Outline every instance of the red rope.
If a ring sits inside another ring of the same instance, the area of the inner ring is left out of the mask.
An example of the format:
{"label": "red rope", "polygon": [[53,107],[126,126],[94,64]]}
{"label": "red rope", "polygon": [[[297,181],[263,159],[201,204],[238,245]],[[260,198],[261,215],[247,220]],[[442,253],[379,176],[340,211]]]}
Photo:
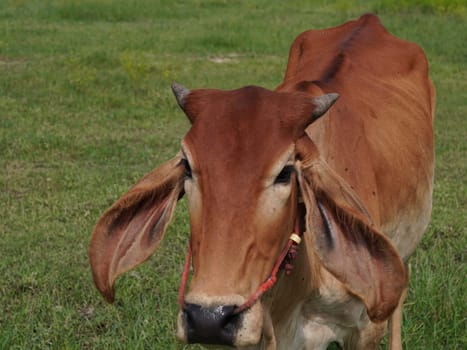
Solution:
{"label": "red rope", "polygon": [[188,279],[191,262],[191,242],[189,242],[186,256],[185,260],[184,269],[182,275],[181,283],[179,289],[178,302],[182,310],[185,306],[185,302],[184,298],[187,281]]}
{"label": "red rope", "polygon": [[[290,254],[292,261],[296,255],[296,249],[297,243],[290,238],[277,259],[269,276],[257,289],[250,297],[247,301],[233,310],[233,314],[238,314],[252,307],[264,293],[273,287],[277,281],[277,274],[290,252]],[[181,282],[179,289],[178,302],[182,310],[185,306],[184,296],[191,263],[191,245],[189,242]],[[301,232],[299,226],[299,220],[297,217],[295,225],[295,232],[301,237]],[[291,269],[290,261],[286,266],[286,273],[289,274]]]}
{"label": "red rope", "polygon": [[233,314],[238,314],[247,309],[251,308],[264,293],[274,286],[277,280],[277,274],[282,263],[288,253],[290,248],[295,242],[289,239],[286,245],[277,259],[270,275],[258,288],[250,297],[245,303],[237,307],[233,310]]}
{"label": "red rope", "polygon": [[[298,245],[293,239],[289,239],[286,245],[277,259],[274,265],[270,275],[258,288],[252,296],[243,304],[239,306],[233,310],[233,314],[238,314],[252,307],[259,299],[263,294],[274,286],[277,281],[277,274],[287,256],[294,246]],[[297,216],[295,224],[295,231],[300,237],[301,235],[299,224],[299,219]]]}

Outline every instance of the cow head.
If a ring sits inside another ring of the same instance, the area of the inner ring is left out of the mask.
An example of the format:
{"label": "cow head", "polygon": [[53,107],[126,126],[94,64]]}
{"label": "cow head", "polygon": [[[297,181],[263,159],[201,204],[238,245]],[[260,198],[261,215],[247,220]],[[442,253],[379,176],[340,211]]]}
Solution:
{"label": "cow head", "polygon": [[[387,318],[396,305],[405,282],[403,265],[390,242],[372,226],[364,208],[351,188],[321,160],[317,149],[305,132],[306,127],[326,112],[338,97],[336,93],[311,98],[308,94],[299,92],[289,93],[274,92],[258,87],[247,87],[232,91],[208,90],[189,90],[174,84],[173,89],[179,104],[191,122],[191,128],[182,141],[180,153],[147,175],[109,209],[100,219],[91,238],[90,257],[95,284],[108,301],[114,300],[113,284],[117,276],[141,263],[155,251],[169,223],[177,200],[185,193],[189,202],[193,276],[179,316],[178,337],[184,341],[245,346],[258,344],[262,336],[271,331],[271,320],[264,303],[260,301],[240,314],[232,313],[237,306],[243,304],[268,276],[277,257],[293,230],[295,220],[306,222],[306,234],[311,237],[312,247],[308,247],[320,258],[313,263],[322,264],[366,305],[370,319],[381,320]],[[297,217],[298,207],[304,205],[307,211]]]}

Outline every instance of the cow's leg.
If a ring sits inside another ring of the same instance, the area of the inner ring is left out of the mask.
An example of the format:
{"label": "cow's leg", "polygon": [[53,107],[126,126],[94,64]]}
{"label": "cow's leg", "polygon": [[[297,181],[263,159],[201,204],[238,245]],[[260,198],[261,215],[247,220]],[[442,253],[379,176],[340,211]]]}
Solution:
{"label": "cow's leg", "polygon": [[376,350],[380,348],[380,343],[386,332],[387,322],[375,323],[370,323],[363,329],[352,332],[350,336],[346,338],[344,343],[343,350]]}
{"label": "cow's leg", "polygon": [[[407,295],[407,289],[405,289],[401,296],[397,307],[393,313],[389,321],[389,350],[402,350],[402,340],[401,336],[402,318],[402,311],[403,305]],[[408,265],[407,269],[410,278],[410,265]]]}
{"label": "cow's leg", "polygon": [[331,343],[338,340],[340,338],[338,334],[339,333],[338,328],[331,324],[323,323],[312,320],[307,322],[303,330],[305,339],[304,349],[309,350],[326,350]]}
{"label": "cow's leg", "polygon": [[276,350],[276,340],[274,332],[274,329],[271,317],[269,313],[265,313],[264,319],[263,330],[263,343],[261,347],[261,349],[268,350]]}

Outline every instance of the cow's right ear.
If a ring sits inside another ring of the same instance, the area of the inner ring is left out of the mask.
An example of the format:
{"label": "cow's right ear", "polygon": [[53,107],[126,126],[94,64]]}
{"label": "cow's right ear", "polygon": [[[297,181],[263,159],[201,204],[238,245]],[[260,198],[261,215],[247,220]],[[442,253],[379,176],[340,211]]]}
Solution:
{"label": "cow's right ear", "polygon": [[95,285],[107,301],[114,302],[114,282],[119,275],[139,265],[152,255],[157,248],[163,236],[172,217],[177,200],[183,195],[184,168],[181,162],[182,157],[180,152],[177,156],[150,172],[108,209],[100,218],[93,232],[90,243],[89,256]]}
{"label": "cow's right ear", "polygon": [[305,135],[296,143],[297,153],[301,161],[300,178],[300,188],[306,208],[306,224],[307,230],[313,237],[314,248],[324,267],[345,286],[348,291],[361,299],[366,306],[369,318],[374,322],[380,322],[386,320],[398,305],[402,292],[406,289],[408,281],[407,272],[399,255],[391,242],[373,223],[363,204],[347,182],[343,179],[321,159],[314,143]]}

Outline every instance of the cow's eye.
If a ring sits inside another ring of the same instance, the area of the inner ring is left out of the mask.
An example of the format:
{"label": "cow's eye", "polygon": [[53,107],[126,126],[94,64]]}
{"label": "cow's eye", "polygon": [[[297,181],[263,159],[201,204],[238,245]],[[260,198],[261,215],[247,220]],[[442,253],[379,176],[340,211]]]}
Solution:
{"label": "cow's eye", "polygon": [[185,173],[186,177],[191,178],[192,178],[192,170],[188,161],[186,161],[188,160],[184,158],[181,160],[181,164],[184,166],[185,170]]}
{"label": "cow's eye", "polygon": [[294,167],[292,165],[288,165],[286,166],[285,166],[276,178],[274,182],[276,184],[289,184],[291,179],[291,177],[294,171]]}

